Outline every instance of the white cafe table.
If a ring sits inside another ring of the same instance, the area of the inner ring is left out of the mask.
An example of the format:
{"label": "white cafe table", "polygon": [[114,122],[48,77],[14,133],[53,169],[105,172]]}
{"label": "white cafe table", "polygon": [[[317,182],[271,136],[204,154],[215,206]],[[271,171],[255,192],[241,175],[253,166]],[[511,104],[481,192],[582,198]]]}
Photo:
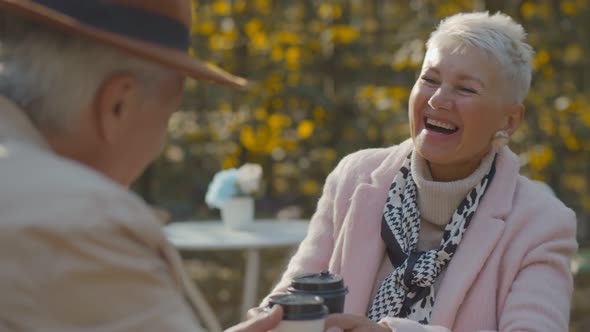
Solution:
{"label": "white cafe table", "polygon": [[[196,221],[174,222],[164,227],[164,232],[173,245],[183,254],[207,251],[230,250],[246,250],[246,263],[242,306],[241,311],[243,320],[248,309],[255,306],[259,275],[260,263],[260,250],[265,248],[290,247],[298,245],[303,239],[307,233],[309,220],[288,220],[258,219],[244,229],[239,230],[230,228],[224,225],[221,220],[207,221]],[[199,310],[210,330],[217,330],[220,326],[208,305],[203,301],[202,306]],[[203,294],[198,294],[201,298]]]}

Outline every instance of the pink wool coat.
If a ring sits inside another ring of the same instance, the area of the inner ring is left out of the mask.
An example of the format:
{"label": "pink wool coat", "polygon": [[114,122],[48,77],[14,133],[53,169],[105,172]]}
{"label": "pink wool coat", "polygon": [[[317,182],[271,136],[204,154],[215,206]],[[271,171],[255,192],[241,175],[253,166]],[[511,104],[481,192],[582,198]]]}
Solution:
{"label": "pink wool coat", "polygon": [[[406,319],[387,318],[383,321],[395,332],[473,331],[567,331],[573,284],[568,262],[577,249],[575,214],[549,192],[525,177],[519,175],[519,159],[506,146],[500,153],[497,160],[497,172],[446,272],[436,296],[430,325],[425,326]],[[404,158],[413,147],[410,140],[389,148],[361,150],[344,158],[326,180],[324,191],[310,225],[310,230],[273,293],[285,291],[293,276],[327,269],[342,276],[349,288],[344,309],[345,313],[365,315],[372,300],[370,296],[385,249],[380,233],[381,220],[385,201],[389,187]]]}

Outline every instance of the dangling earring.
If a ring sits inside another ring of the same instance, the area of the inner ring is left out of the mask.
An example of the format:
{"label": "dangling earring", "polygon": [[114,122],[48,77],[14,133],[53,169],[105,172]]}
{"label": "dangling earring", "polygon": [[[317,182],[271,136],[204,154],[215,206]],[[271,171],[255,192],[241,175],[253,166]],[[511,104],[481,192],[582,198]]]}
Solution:
{"label": "dangling earring", "polygon": [[507,144],[509,140],[509,136],[507,132],[504,130],[498,130],[494,135],[492,142],[492,146],[497,150],[501,149],[501,148]]}

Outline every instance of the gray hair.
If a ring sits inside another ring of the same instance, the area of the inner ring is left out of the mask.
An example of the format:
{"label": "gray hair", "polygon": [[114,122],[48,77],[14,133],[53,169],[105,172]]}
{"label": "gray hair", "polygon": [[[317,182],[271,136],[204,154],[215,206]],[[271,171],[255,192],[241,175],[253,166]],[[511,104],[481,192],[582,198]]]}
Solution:
{"label": "gray hair", "polygon": [[140,83],[141,92],[148,98],[159,85],[161,81],[169,72],[161,67],[65,32],[54,30],[20,18],[0,14],[0,94],[11,100],[24,110],[36,126],[51,131],[65,131],[75,124],[79,115],[91,102],[103,81],[111,75],[120,72],[133,73]]}
{"label": "gray hair", "polygon": [[513,98],[518,102],[522,102],[528,93],[530,87],[532,71],[532,59],[534,52],[532,48],[526,41],[526,33],[523,27],[508,16],[502,13],[491,15],[487,12],[476,12],[472,13],[462,13],[451,16],[443,20],[432,34],[426,44],[428,50],[435,47],[455,46],[459,49],[468,46],[474,47],[484,50],[499,62],[507,78],[515,87],[510,91],[514,94]]}

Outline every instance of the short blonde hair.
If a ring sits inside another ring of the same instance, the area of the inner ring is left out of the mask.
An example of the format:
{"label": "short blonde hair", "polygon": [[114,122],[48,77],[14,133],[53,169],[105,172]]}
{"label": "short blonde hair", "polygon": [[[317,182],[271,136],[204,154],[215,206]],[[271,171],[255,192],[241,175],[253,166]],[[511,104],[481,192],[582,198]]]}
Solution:
{"label": "short blonde hair", "polygon": [[528,93],[531,84],[533,48],[526,41],[526,33],[523,27],[506,14],[498,13],[491,15],[487,12],[458,13],[443,20],[432,34],[426,44],[427,49],[438,47],[453,46],[460,48],[468,46],[474,47],[484,50],[499,62],[505,73],[508,81],[513,85],[514,98],[516,102],[522,102]]}

